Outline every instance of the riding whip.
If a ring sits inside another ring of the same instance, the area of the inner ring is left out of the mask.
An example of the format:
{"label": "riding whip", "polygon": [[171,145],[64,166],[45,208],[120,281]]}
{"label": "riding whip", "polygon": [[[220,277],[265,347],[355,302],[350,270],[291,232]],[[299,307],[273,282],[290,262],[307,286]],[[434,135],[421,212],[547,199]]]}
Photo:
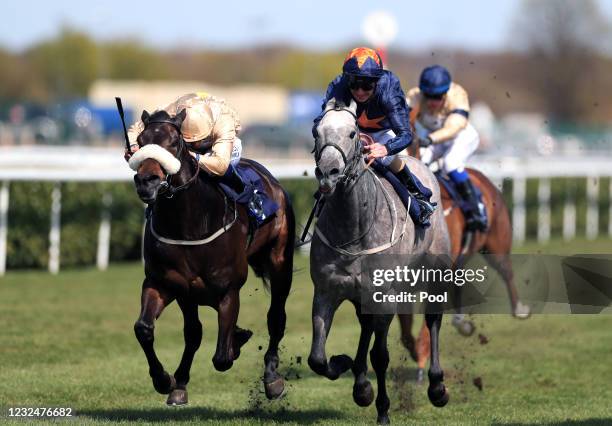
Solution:
{"label": "riding whip", "polygon": [[115,97],[116,102],[118,111],[121,119],[123,128],[126,145],[126,149],[130,152],[130,145],[125,122],[124,112],[121,99],[120,97]]}

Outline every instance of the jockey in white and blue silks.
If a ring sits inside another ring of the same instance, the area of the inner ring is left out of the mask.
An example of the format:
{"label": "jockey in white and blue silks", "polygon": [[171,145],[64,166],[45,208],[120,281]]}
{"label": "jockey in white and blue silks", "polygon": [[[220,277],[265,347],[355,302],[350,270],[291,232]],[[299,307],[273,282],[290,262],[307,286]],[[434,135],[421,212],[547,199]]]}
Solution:
{"label": "jockey in white and blue silks", "polygon": [[[411,144],[413,137],[410,125],[408,105],[399,80],[392,72],[383,69],[382,60],[375,50],[364,47],[354,48],[347,56],[343,66],[343,73],[332,81],[328,87],[322,109],[324,111],[326,103],[333,98],[349,105],[352,98],[357,102],[356,116],[360,132],[368,134],[376,142],[363,147],[368,154],[368,160],[374,159],[390,169],[417,200],[420,208],[419,225],[430,226],[429,218],[435,209],[435,204],[428,201],[432,194],[409,170],[401,156],[407,157],[406,148]],[[323,115],[323,111],[314,121],[313,136],[317,138],[317,126]]]}
{"label": "jockey in white and blue silks", "polygon": [[409,90],[407,101],[411,109],[411,116],[415,123],[415,128],[421,147],[428,147],[421,155],[421,160],[427,164],[441,158],[443,162],[443,170],[455,185],[460,196],[466,201],[468,206],[464,211],[468,228],[486,231],[487,225],[486,214],[465,168],[466,161],[475,151],[480,143],[477,131],[468,121],[470,108],[467,92],[458,84],[452,81],[450,73],[441,65],[434,65],[424,69],[420,77],[419,86]]}

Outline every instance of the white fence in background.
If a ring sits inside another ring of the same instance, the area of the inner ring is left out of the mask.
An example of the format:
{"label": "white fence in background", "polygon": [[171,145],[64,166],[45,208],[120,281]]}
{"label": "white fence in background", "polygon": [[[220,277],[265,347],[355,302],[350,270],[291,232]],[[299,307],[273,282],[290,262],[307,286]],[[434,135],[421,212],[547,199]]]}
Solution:
{"label": "white fence in background", "polygon": [[[58,273],[60,266],[61,189],[59,183],[68,181],[93,182],[131,181],[134,175],[123,159],[123,150],[118,148],[54,147],[29,146],[25,147],[0,147],[0,275],[5,274],[8,224],[9,186],[11,181],[47,181],[58,182],[52,192],[52,205],[50,215],[49,254],[49,272]],[[512,211],[513,237],[516,244],[521,244],[526,238],[526,183],[528,178],[539,178],[538,195],[538,241],[547,242],[551,236],[551,219],[550,202],[551,194],[550,179],[557,177],[587,177],[586,237],[590,239],[597,238],[599,229],[598,204],[600,178],[612,176],[612,155],[573,158],[559,157],[539,157],[525,158],[486,156],[474,157],[469,165],[480,170],[500,187],[504,179],[513,179],[513,207]],[[278,178],[301,178],[314,176],[314,162],[306,160],[301,161],[262,159],[262,163]],[[108,194],[103,201],[104,208],[101,214],[98,236],[97,257],[97,267],[102,270],[106,269],[109,257],[111,220],[110,215],[111,198]],[[563,239],[570,240],[576,236],[576,197],[571,193],[566,195],[563,211]],[[608,235],[612,237],[612,204],[610,202]],[[612,199],[612,180],[610,180],[609,194]]]}

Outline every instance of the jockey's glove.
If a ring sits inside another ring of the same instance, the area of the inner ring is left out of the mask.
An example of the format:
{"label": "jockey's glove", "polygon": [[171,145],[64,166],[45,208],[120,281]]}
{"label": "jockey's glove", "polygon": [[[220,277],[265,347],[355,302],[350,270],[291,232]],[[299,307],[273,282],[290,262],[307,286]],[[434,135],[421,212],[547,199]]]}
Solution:
{"label": "jockey's glove", "polygon": [[419,143],[420,147],[427,147],[433,144],[433,140],[428,136],[427,137],[419,139]]}

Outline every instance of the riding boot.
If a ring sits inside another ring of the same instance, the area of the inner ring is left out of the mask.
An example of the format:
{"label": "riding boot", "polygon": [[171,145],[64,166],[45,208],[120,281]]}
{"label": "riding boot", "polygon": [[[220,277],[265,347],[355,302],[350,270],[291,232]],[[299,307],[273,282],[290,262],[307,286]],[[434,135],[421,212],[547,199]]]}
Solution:
{"label": "riding boot", "polygon": [[417,184],[417,178],[410,171],[406,165],[404,168],[397,173],[395,175],[414,197],[417,201],[421,209],[421,213],[419,219],[419,223],[424,226],[430,226],[430,217],[436,209],[437,203],[429,201],[431,194],[429,190],[429,196],[423,193],[425,188],[419,181]]}
{"label": "riding boot", "polygon": [[466,215],[467,228],[471,230],[479,230],[484,232],[487,228],[487,219],[484,205],[480,200],[472,183],[469,179],[462,182],[456,183],[457,190],[462,198],[469,204],[469,209],[465,211]]}

